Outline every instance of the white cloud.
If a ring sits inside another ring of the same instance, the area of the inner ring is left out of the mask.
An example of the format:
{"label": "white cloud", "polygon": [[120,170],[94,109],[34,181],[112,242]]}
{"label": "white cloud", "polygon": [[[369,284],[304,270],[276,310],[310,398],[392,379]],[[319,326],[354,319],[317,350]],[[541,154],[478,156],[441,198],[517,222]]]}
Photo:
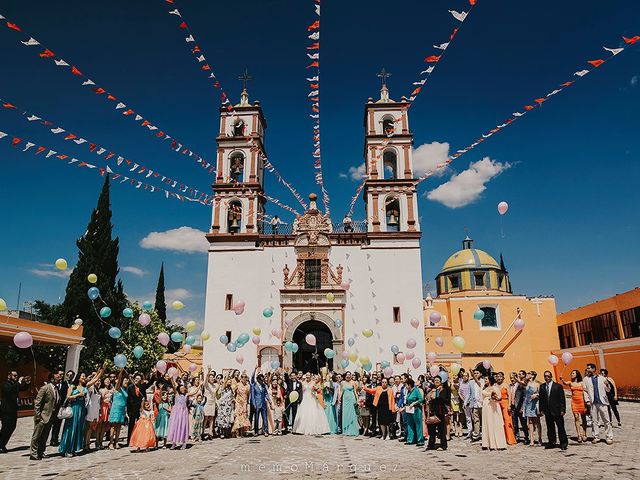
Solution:
{"label": "white cloud", "polygon": [[30,269],[29,272],[37,276],[42,277],[49,277],[68,278],[72,271],[71,269],[63,270],[65,271],[50,269],[52,270],[38,269]]}
{"label": "white cloud", "polygon": [[178,300],[184,301],[185,300],[193,297],[195,295],[190,291],[183,288],[177,288],[173,289],[165,289],[165,297],[167,300],[167,304],[170,305],[173,301]]}
{"label": "white cloud", "polygon": [[635,75],[631,78],[630,83],[630,85],[633,87],[637,86],[640,82],[640,75]]}
{"label": "white cloud", "polygon": [[[441,143],[436,141],[423,144],[413,150],[413,158],[414,172],[416,176],[421,176],[430,171],[435,170],[437,165],[445,162],[449,157],[449,144],[446,142]],[[441,176],[446,172],[447,168],[442,168],[433,173],[436,176]]]}
{"label": "white cloud", "polygon": [[144,270],[137,267],[131,266],[122,266],[124,267],[120,267],[120,270],[124,272],[130,273],[136,276],[141,277],[147,275],[148,272]]}
{"label": "white cloud", "polygon": [[348,175],[344,173],[340,172],[339,174],[339,178],[346,178],[344,179],[348,178]]}
{"label": "white cloud", "polygon": [[148,249],[152,249],[171,250],[188,253],[207,252],[209,244],[205,237],[205,232],[187,226],[183,226],[176,229],[173,229],[162,232],[152,232],[140,241],[140,247]]}
{"label": "white cloud", "polygon": [[493,178],[505,170],[510,168],[512,165],[506,162],[502,164],[485,156],[482,160],[470,164],[468,169],[458,174],[453,175],[450,180],[433,190],[427,194],[428,199],[441,203],[450,208],[459,208],[477,201],[486,189],[486,184]]}
{"label": "white cloud", "polygon": [[366,167],[364,162],[357,167],[350,167],[348,172],[351,179],[355,181],[359,181],[363,179],[366,174]]}

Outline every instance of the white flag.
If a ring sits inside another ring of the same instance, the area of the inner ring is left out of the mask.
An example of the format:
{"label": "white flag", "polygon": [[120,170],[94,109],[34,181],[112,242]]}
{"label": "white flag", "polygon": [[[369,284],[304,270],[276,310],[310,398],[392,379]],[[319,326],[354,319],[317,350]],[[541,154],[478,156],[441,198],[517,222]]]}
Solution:
{"label": "white flag", "polygon": [[313,40],[319,40],[320,36],[320,34],[319,32],[315,32],[310,35],[307,37]]}
{"label": "white flag", "polygon": [[467,15],[467,12],[458,12],[454,10],[449,10],[449,11],[455,19],[461,22],[463,22],[465,19]]}
{"label": "white flag", "polygon": [[311,91],[308,95],[308,97],[311,97],[319,95],[319,90],[315,90]]}
{"label": "white flag", "polygon": [[28,117],[27,118],[28,121],[32,121],[41,120],[41,118],[34,115],[32,115]]}
{"label": "white flag", "polygon": [[200,55],[202,56],[197,57],[198,62],[202,62],[206,60],[204,56],[205,55]]}
{"label": "white flag", "polygon": [[624,50],[624,48],[610,48],[602,46],[607,51],[611,52],[614,56],[618,54]]}
{"label": "white flag", "polygon": [[574,75],[582,77],[589,73],[589,70],[580,70],[582,71],[575,72]]}
{"label": "white flag", "polygon": [[132,171],[133,171],[139,167],[140,166],[136,163],[134,163],[133,167],[129,170]]}
{"label": "white flag", "polygon": [[135,120],[138,121],[142,120],[144,118],[138,114],[135,115]]}
{"label": "white flag", "polygon": [[549,97],[558,93],[562,91],[562,89],[556,89],[554,90],[545,96],[548,97]]}
{"label": "white flag", "polygon": [[148,129],[151,130],[157,130],[158,127],[157,127],[153,125],[147,125]]}
{"label": "white flag", "polygon": [[423,79],[417,82],[413,82],[413,85],[424,85],[426,81],[426,79]]}
{"label": "white flag", "polygon": [[514,111],[513,116],[518,117],[520,117],[524,115],[524,113],[516,112],[515,113]]}
{"label": "white flag", "polygon": [[121,164],[124,160],[124,158],[120,156],[118,156],[117,159],[117,164],[120,165],[121,165]]}
{"label": "white flag", "polygon": [[153,174],[153,170],[149,169],[147,174],[146,177],[147,178],[148,178]]}
{"label": "white flag", "polygon": [[61,59],[59,60],[54,60],[55,64],[58,66],[68,66],[70,65],[63,60]]}
{"label": "white flag", "polygon": [[177,15],[177,16],[181,17],[181,15],[179,11],[177,10],[179,9],[176,9],[172,11],[169,11],[169,14]]}
{"label": "white flag", "polygon": [[23,151],[27,151],[30,148],[36,145],[30,142],[27,142],[25,147]]}
{"label": "white flag", "polygon": [[188,42],[195,42],[194,38],[191,34],[190,36],[185,38],[185,41]]}
{"label": "white flag", "polygon": [[316,5],[315,8],[315,10],[316,8],[315,13],[320,16],[320,5]]}
{"label": "white flag", "polygon": [[319,114],[310,114],[310,116],[309,114],[310,118],[317,119],[319,118]]}
{"label": "white flag", "polygon": [[65,130],[59,127],[53,129],[51,129],[51,132],[55,134],[57,134],[65,132]]}
{"label": "white flag", "polygon": [[106,149],[105,149],[101,147],[95,152],[99,155],[101,155],[106,152]]}
{"label": "white flag", "polygon": [[439,45],[434,45],[433,44],[434,48],[442,50],[447,50],[445,49],[449,46],[449,42],[444,43]]}
{"label": "white flag", "polygon": [[136,187],[135,188],[137,189],[141,187],[142,183],[141,181],[138,181],[138,183]]}
{"label": "white flag", "polygon": [[308,52],[307,55],[310,59],[319,59],[319,53],[309,54]]}
{"label": "white flag", "polygon": [[57,152],[52,150],[48,150],[50,151],[46,154],[46,158],[52,157],[51,156],[56,154]]}
{"label": "white flag", "polygon": [[106,172],[109,173],[114,173],[107,164],[106,168]]}
{"label": "white flag", "polygon": [[78,138],[80,139],[75,139],[73,140],[75,143],[80,145],[81,144],[86,143],[86,141],[88,141],[83,138]]}
{"label": "white flag", "polygon": [[1,139],[7,136],[7,133],[3,132],[0,132],[0,139]]}
{"label": "white flag", "polygon": [[116,107],[116,109],[121,109],[126,107],[125,103],[119,102]]}
{"label": "white flag", "polygon": [[75,158],[72,158],[68,163],[68,164],[72,164],[78,162],[79,160]]}
{"label": "white flag", "polygon": [[81,84],[83,85],[95,85],[95,84],[92,80],[88,79]]}
{"label": "white flag", "polygon": [[427,69],[419,73],[422,75],[426,73],[429,74],[434,70],[435,66],[429,66]]}
{"label": "white flag", "polygon": [[40,43],[32,37],[27,41],[20,42],[27,46],[31,46],[40,45]]}
{"label": "white flag", "polygon": [[318,81],[319,81],[319,76],[314,76],[310,78],[306,78],[306,80],[311,82]]}

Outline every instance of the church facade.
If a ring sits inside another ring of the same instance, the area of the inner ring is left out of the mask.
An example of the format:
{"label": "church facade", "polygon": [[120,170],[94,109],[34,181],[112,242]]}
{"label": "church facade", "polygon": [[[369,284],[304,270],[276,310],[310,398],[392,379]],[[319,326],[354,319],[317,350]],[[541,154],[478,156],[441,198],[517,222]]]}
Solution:
{"label": "church facade", "polygon": [[[392,101],[384,84],[379,101],[369,99],[364,110],[366,182],[363,191],[367,220],[346,226],[341,222],[334,222],[318,208],[315,194],[309,195],[309,208],[290,225],[269,222],[265,212],[264,169],[266,121],[259,102],[250,103],[245,89],[234,113],[221,108],[217,146],[217,177],[213,186],[214,196],[211,230],[207,235],[209,243],[205,317],[205,329],[213,338],[204,344],[203,365],[210,365],[216,370],[236,368],[251,371],[257,366],[267,369],[283,366],[314,372],[327,365],[337,371],[376,368],[386,360],[396,372],[414,370],[409,359],[400,365],[390,347],[420,360],[419,370],[424,370],[425,342],[422,320],[422,281],[420,243],[421,236],[412,159],[413,137],[409,128],[408,100]],[[253,340],[238,346],[237,338],[246,333]],[[311,345],[305,340],[310,333],[316,338],[316,345]],[[332,360],[325,357],[326,348],[336,353]],[[342,362],[349,355],[351,359],[345,369]],[[234,345],[225,344],[225,338]]]}

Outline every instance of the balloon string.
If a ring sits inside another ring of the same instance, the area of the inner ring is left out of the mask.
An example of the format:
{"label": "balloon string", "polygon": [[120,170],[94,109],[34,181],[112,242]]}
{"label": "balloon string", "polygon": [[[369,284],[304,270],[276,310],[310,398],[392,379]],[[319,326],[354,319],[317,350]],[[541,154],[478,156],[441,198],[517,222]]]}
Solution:
{"label": "balloon string", "polygon": [[37,369],[36,364],[35,353],[34,355],[33,344],[30,348],[32,354],[33,362],[33,372],[34,370],[33,381],[36,382],[37,380],[36,373]]}

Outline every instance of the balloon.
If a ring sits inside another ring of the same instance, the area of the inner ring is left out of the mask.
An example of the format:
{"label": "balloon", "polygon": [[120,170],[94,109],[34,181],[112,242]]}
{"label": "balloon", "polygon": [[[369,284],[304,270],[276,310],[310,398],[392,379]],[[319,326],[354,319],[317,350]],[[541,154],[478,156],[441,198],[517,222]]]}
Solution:
{"label": "balloon", "polygon": [[172,342],[177,343],[182,343],[183,340],[183,336],[181,332],[175,331],[177,332],[173,332],[170,337]]}
{"label": "balloon", "polygon": [[292,353],[296,353],[297,352],[299,348],[298,344],[294,342],[293,344],[292,342]]}
{"label": "balloon", "polygon": [[204,343],[204,341],[208,341],[210,338],[210,333],[207,331],[203,331],[200,335],[200,336]]}
{"label": "balloon", "polygon": [[238,337],[237,342],[235,343],[241,342],[239,343],[245,344],[249,341],[251,337],[246,333],[241,333]]}
{"label": "balloon", "polygon": [[437,355],[435,352],[428,352],[427,354],[427,358],[428,362],[433,364],[435,362]]}
{"label": "balloon", "polygon": [[178,371],[177,368],[173,367],[170,367],[167,372],[169,376],[175,379],[178,375]]}
{"label": "balloon", "polygon": [[225,344],[226,344],[230,341],[229,340],[226,335],[221,335],[219,338],[220,343]]}
{"label": "balloon", "polygon": [[415,352],[411,351],[413,350],[408,350],[405,355],[405,357],[407,360],[411,360],[412,359],[415,357]]}
{"label": "balloon", "polygon": [[559,362],[559,360],[557,356],[552,354],[553,355],[549,355],[548,360],[548,361],[552,366],[556,366]]}
{"label": "balloon", "polygon": [[111,327],[108,332],[109,336],[114,339],[117,339],[121,337],[122,335],[121,330],[117,327]]}
{"label": "balloon", "polygon": [[421,365],[421,361],[420,358],[416,357],[412,359],[412,365],[414,369],[418,369]]}
{"label": "balloon", "polygon": [[0,311],[4,311],[7,310],[7,305],[5,300],[1,298],[0,299]]}
{"label": "balloon", "polygon": [[164,346],[167,346],[170,340],[170,339],[169,335],[165,332],[162,332],[158,334],[157,338],[160,344]]}
{"label": "balloon", "polygon": [[191,345],[187,344],[184,344],[182,347],[185,354],[189,354],[191,350]]}
{"label": "balloon", "polygon": [[440,371],[440,370],[439,366],[435,365],[432,365],[429,369],[430,376],[433,377],[437,376]]}
{"label": "balloon", "polygon": [[441,317],[442,318],[440,313],[436,311],[434,311],[430,313],[429,318],[430,322],[436,324],[437,324],[441,321]]}
{"label": "balloon", "polygon": [[565,365],[567,365],[572,362],[573,358],[573,355],[569,352],[564,352],[561,357],[564,364]]}
{"label": "balloon", "polygon": [[328,302],[333,303],[335,299],[335,297],[333,293],[329,292],[328,294],[327,292],[326,298]]}
{"label": "balloon", "polygon": [[295,391],[291,391],[289,394],[289,398],[290,402],[296,402],[299,398],[299,392]]}
{"label": "balloon", "polygon": [[244,306],[234,306],[233,310],[236,315],[240,315],[244,313]]}
{"label": "balloon", "polygon": [[66,270],[68,265],[66,260],[62,258],[60,258],[55,261],[55,267],[59,270]]}
{"label": "balloon", "polygon": [[341,353],[342,360],[343,359],[348,359],[348,352],[345,350],[344,349]]}
{"label": "balloon", "polygon": [[134,347],[133,352],[133,354],[136,359],[140,359],[143,355],[144,354],[144,350],[143,347],[138,345],[139,346]]}
{"label": "balloon", "polygon": [[340,319],[336,319],[335,321],[335,325],[337,328],[341,328],[342,324],[342,320]]}
{"label": "balloon", "polygon": [[285,350],[290,351],[292,351],[293,345],[293,343],[289,341],[286,341],[284,345]]}
{"label": "balloon", "polygon": [[153,304],[149,301],[145,301],[143,304],[143,310],[147,311],[151,311],[153,308]]}
{"label": "balloon", "polygon": [[114,356],[113,361],[115,366],[121,369],[125,367],[127,363],[127,359],[125,355],[121,354],[118,354]]}
{"label": "balloon", "polygon": [[485,370],[489,370],[491,367],[491,362],[488,360],[484,360],[482,363],[483,366]]}
{"label": "balloon", "polygon": [[459,336],[455,336],[452,340],[452,343],[455,349],[461,352],[464,350],[465,345],[465,341],[463,337]]}
{"label": "balloon", "polygon": [[388,366],[383,369],[383,374],[384,372],[385,377],[391,377],[393,374],[393,369],[389,366]]}
{"label": "balloon", "polygon": [[185,305],[181,302],[182,301],[176,300],[172,303],[172,308],[175,310],[179,310],[183,309]]}
{"label": "balloon", "polygon": [[243,355],[239,354],[236,357],[236,362],[243,365],[244,359]]}
{"label": "balloon", "polygon": [[[185,343],[189,345],[193,345],[196,341],[196,337],[193,335],[188,335],[185,340]],[[246,336],[248,337],[248,335]],[[248,338],[246,339],[248,340]]]}
{"label": "balloon", "polygon": [[273,310],[270,308],[265,308],[263,311],[263,316],[267,318],[271,317],[273,314]]}
{"label": "balloon", "polygon": [[98,283],[97,282],[98,278],[96,274],[90,273],[87,277],[88,282],[94,284]]}
{"label": "balloon", "polygon": [[411,338],[412,339],[407,340],[406,345],[406,347],[410,349],[415,348],[416,344],[416,340]]}
{"label": "balloon", "polygon": [[367,355],[364,355],[360,356],[360,361],[363,366],[370,363],[370,360],[368,356]]}
{"label": "balloon", "polygon": [[125,308],[122,313],[124,317],[129,318],[133,318],[134,313],[132,309],[130,308]]}
{"label": "balloon", "polygon": [[444,343],[444,339],[442,337],[438,336],[435,340],[436,345],[440,346],[438,347],[443,347]]}
{"label": "balloon", "polygon": [[365,364],[361,367],[366,371],[370,371],[372,368],[372,364],[370,362]]}
{"label": "balloon", "polygon": [[146,327],[151,322],[151,318],[149,314],[145,313],[143,313],[139,316],[138,321],[143,327]]}
{"label": "balloon", "polygon": [[504,201],[502,201],[498,204],[497,208],[500,215],[504,215],[507,211],[509,207],[508,203]]}
{"label": "balloon", "polygon": [[324,351],[324,354],[327,359],[331,359],[335,356],[335,352],[331,349],[330,348],[326,348]]}
{"label": "balloon", "polygon": [[100,315],[102,318],[106,318],[110,316],[111,314],[112,313],[110,308],[106,306],[100,309]]}
{"label": "balloon", "polygon": [[410,322],[410,323],[413,327],[417,329],[419,326],[419,322],[416,318],[412,318]]}
{"label": "balloon", "polygon": [[244,308],[246,305],[245,301],[241,300],[239,300],[234,304],[239,307]]}
{"label": "balloon", "polygon": [[399,353],[399,347],[396,345],[392,345],[390,350],[394,355]]}
{"label": "balloon", "polygon": [[290,319],[285,319],[284,321],[285,325],[290,326],[292,325],[293,321]]}
{"label": "balloon", "polygon": [[74,321],[74,325],[81,326],[83,324],[83,320],[79,318],[76,318]]}
{"label": "balloon", "polygon": [[185,330],[188,332],[193,332],[197,327],[197,325],[195,321],[191,320],[185,324]]}
{"label": "balloon", "polygon": [[252,333],[257,336],[261,335],[261,328],[256,327],[252,329]]}
{"label": "balloon", "polygon": [[404,353],[401,352],[397,354],[396,357],[397,362],[402,363],[404,363],[405,359],[406,358]]}
{"label": "balloon", "polygon": [[190,372],[195,372],[197,369],[197,365],[193,363],[191,363],[188,368]]}
{"label": "balloon", "polygon": [[347,359],[342,359],[340,362],[340,366],[344,369],[348,367],[349,363],[349,360]]}
{"label": "balloon", "polygon": [[160,360],[156,363],[156,367],[157,371],[163,374],[165,373],[167,369],[167,365],[165,361],[164,360]]}
{"label": "balloon", "polygon": [[351,348],[355,343],[355,339],[351,337],[348,340],[348,344]]}
{"label": "balloon", "polygon": [[278,360],[275,360],[271,361],[270,365],[273,370],[275,370],[279,368],[280,364]]}
{"label": "balloon", "polygon": [[348,359],[352,362],[356,362],[358,357],[357,353],[354,351],[350,351],[348,355]]}
{"label": "balloon", "polygon": [[227,343],[227,350],[230,352],[235,352],[237,348],[236,344],[232,342],[228,342],[230,343]]}
{"label": "balloon", "polygon": [[461,367],[459,364],[455,363],[453,363],[450,368],[453,375],[457,375],[460,371]]}
{"label": "balloon", "polygon": [[370,329],[364,329],[362,332],[363,336],[367,338],[371,337],[373,335],[373,331]]}
{"label": "balloon", "polygon": [[307,334],[305,338],[306,343],[310,345],[311,346],[315,346],[316,344],[316,337],[312,334]]}
{"label": "balloon", "polygon": [[519,318],[515,320],[513,325],[515,330],[517,331],[521,331],[525,326],[525,322],[523,319]]}
{"label": "balloon", "polygon": [[259,336],[253,336],[252,339],[252,343],[256,344],[254,345],[259,345],[261,340]]}
{"label": "balloon", "polygon": [[350,288],[350,283],[345,282],[340,285],[341,290],[342,289],[348,291]]}
{"label": "balloon", "polygon": [[390,366],[390,362],[386,360],[382,360],[384,361],[381,361],[381,368],[386,368]]}
{"label": "balloon", "polygon": [[282,332],[281,330],[276,328],[277,329],[272,330],[272,335],[277,338],[281,338],[282,334]]}
{"label": "balloon", "polygon": [[475,311],[473,315],[474,319],[480,321],[484,318],[485,314],[483,310],[479,309]]}
{"label": "balloon", "polygon": [[92,287],[88,289],[87,293],[88,297],[92,300],[94,300],[98,298],[100,294],[99,289],[96,287]]}
{"label": "balloon", "polygon": [[19,332],[14,335],[13,341],[17,348],[25,349],[31,347],[33,344],[33,338],[31,334],[27,332]]}
{"label": "balloon", "polygon": [[447,373],[448,372],[442,371],[438,373],[438,377],[439,375],[443,383],[445,383],[448,381],[449,377]]}

